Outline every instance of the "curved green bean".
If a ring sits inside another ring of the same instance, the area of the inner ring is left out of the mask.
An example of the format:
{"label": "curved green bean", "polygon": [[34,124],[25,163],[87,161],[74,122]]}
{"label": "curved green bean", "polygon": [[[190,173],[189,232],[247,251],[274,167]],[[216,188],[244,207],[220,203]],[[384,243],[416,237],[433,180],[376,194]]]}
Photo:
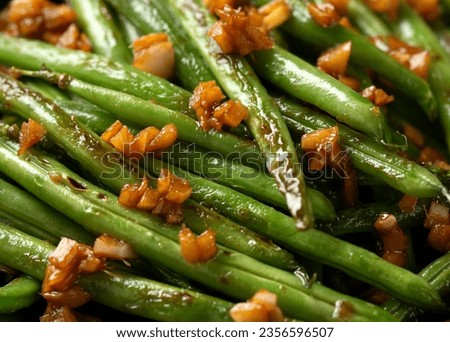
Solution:
{"label": "curved green bean", "polygon": [[41,286],[40,282],[32,278],[25,276],[21,276],[16,278],[3,287],[0,287],[0,314],[11,313],[15,312],[21,309],[29,307],[32,304],[39,299],[39,293]]}

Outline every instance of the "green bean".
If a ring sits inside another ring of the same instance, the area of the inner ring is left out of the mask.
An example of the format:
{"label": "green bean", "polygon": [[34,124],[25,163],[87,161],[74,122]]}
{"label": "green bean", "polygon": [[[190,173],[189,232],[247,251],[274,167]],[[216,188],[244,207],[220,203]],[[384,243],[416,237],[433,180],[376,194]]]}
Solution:
{"label": "green bean", "polygon": [[36,237],[43,240],[48,241],[52,243],[58,243],[59,239],[58,237],[54,235],[42,230],[40,227],[25,221],[18,217],[14,216],[0,208],[0,223],[7,225],[22,231],[28,234]]}
{"label": "green bean", "polygon": [[34,90],[39,92],[46,97],[51,99],[54,101],[69,101],[69,96],[62,91],[56,87],[43,80],[35,78],[28,78],[23,80],[27,85],[29,87]]}
{"label": "green bean", "polygon": [[[180,142],[167,151],[162,154],[163,159],[186,170],[200,175],[213,181],[248,195],[264,203],[270,204],[282,209],[287,210],[286,202],[277,188],[275,181],[263,171],[243,165],[235,161],[224,158],[217,153],[201,149],[194,145],[190,145]],[[314,216],[319,219],[326,220],[332,220],[335,216],[335,211],[333,206],[329,200],[319,192],[309,187],[308,192],[312,205]]]}
{"label": "green bean", "polygon": [[115,11],[112,13],[123,36],[129,46],[131,46],[134,41],[142,36],[142,34],[134,24],[124,15],[120,13],[116,13]]}
{"label": "green bean", "polygon": [[[335,314],[335,305],[341,299],[348,300],[355,310],[351,317],[352,320],[391,320],[390,315],[370,304],[335,292],[316,283],[311,284],[308,288],[291,274],[258,262],[253,259],[228,250],[221,250],[212,261],[193,265],[185,261],[180,252],[180,248],[177,242],[177,231],[164,227],[159,219],[133,211],[133,215],[145,217],[146,227],[135,220],[128,218],[127,210],[122,210],[121,215],[111,211],[111,207],[120,206],[115,196],[97,188],[55,161],[43,161],[37,152],[27,153],[27,158],[18,158],[16,154],[17,145],[0,138],[0,168],[6,175],[12,176],[32,193],[39,193],[41,198],[94,233],[99,234],[105,233],[128,242],[136,252],[146,258],[179,272],[227,295],[239,299],[247,299],[259,289],[264,288],[277,294],[280,306],[288,317],[315,320],[340,320]],[[93,203],[91,191],[104,193],[109,201],[100,203]],[[49,170],[60,173],[64,181],[56,184],[48,177]],[[429,298],[427,306],[436,304],[436,298]],[[33,253],[33,263],[37,262],[40,258]],[[17,259],[30,258],[30,256],[24,255]],[[70,186],[75,183],[82,186]],[[298,287],[293,288],[291,283]],[[41,191],[44,186],[46,191]]]}
{"label": "green bean", "polygon": [[[225,132],[218,132],[213,130],[205,131],[201,129],[196,121],[185,115],[131,95],[87,83],[77,79],[68,77],[64,82],[62,86],[73,93],[93,103],[103,109],[109,112],[117,118],[142,127],[155,126],[160,128],[172,122],[177,128],[178,138],[185,141],[195,143],[201,146],[221,153],[225,156],[236,156],[249,165],[261,165],[260,153],[253,142],[237,137]],[[33,72],[21,71],[25,74],[36,77],[42,77],[52,82],[57,82],[60,76],[59,74],[47,71]]]}
{"label": "green bean", "polygon": [[[416,163],[408,160],[389,150],[377,142],[352,130],[347,127],[338,124],[340,142],[347,152],[354,166],[360,170],[380,179],[387,184],[403,193],[422,198],[437,196],[445,190],[439,179],[427,170]],[[295,129],[301,132],[306,133],[322,128],[331,127],[337,125],[336,121],[324,115],[308,109],[286,99],[279,99],[277,102],[289,124]]]}
{"label": "green bean", "polygon": [[92,244],[95,238],[84,230],[84,228],[59,213],[27,192],[16,187],[0,178],[0,210],[5,212],[32,225],[38,225],[49,229],[48,233],[56,237],[57,240],[49,240],[53,243],[58,242],[60,238],[64,236],[88,244]]}
{"label": "green bean", "polygon": [[[290,0],[289,2],[293,10],[291,17],[282,27],[288,33],[301,40],[323,48],[329,48],[349,40],[352,42],[352,51],[350,60],[356,64],[366,68],[369,66],[374,71],[388,80],[398,89],[417,101],[431,119],[436,117],[436,103],[430,88],[426,82],[396,61],[387,54],[376,47],[365,37],[353,31],[338,25],[327,28],[324,28],[313,21],[306,7],[306,1],[302,0]],[[261,5],[266,4],[270,0],[253,0],[254,4]]]}
{"label": "green bean", "polygon": [[220,84],[230,98],[241,102],[249,110],[245,121],[260,150],[265,156],[267,169],[275,179],[279,189],[285,198],[289,209],[296,222],[297,228],[304,230],[313,226],[314,218],[311,204],[307,196],[305,182],[291,137],[278,109],[273,103],[267,92],[245,59],[239,56],[218,54],[206,33],[210,26],[215,20],[205,7],[194,0],[174,0],[169,2],[174,9],[180,22],[195,44]]}
{"label": "green bean", "polygon": [[60,107],[69,115],[76,117],[79,121],[90,128],[94,132],[100,135],[117,120],[112,115],[91,103],[80,98],[73,100],[70,99],[57,88],[44,81],[35,78],[31,78],[24,81],[27,87],[41,94],[45,97],[51,100]]}
{"label": "green bean", "polygon": [[21,309],[29,307],[32,304],[39,298],[39,291],[41,286],[40,282],[32,278],[25,276],[21,276],[16,278],[3,287],[0,287],[0,313],[2,314],[15,312]]}
{"label": "green bean", "polygon": [[[194,189],[192,198],[200,200],[200,198],[208,199],[203,204],[221,212],[221,213],[261,234],[271,238],[280,245],[290,249],[304,256],[339,269],[358,279],[362,280],[375,286],[382,288],[387,292],[407,302],[416,302],[417,306],[428,305],[435,300],[424,282],[415,275],[405,270],[395,266],[387,262],[369,251],[333,237],[316,229],[310,229],[306,231],[298,231],[292,218],[247,196],[212,182],[206,187],[196,184],[195,180],[197,176],[192,176],[182,170],[181,174],[190,182]],[[170,165],[154,160],[152,164],[155,168],[154,172],[158,172],[162,168],[166,168],[178,176],[180,171]],[[231,208],[228,203],[234,203]],[[402,279],[401,283],[398,279]]]}
{"label": "green bean", "polygon": [[151,33],[165,32],[169,35],[174,47],[176,63],[175,62],[177,78],[184,88],[191,91],[201,82],[213,80],[214,76],[204,63],[198,62],[199,56],[193,43],[184,31],[179,29],[179,20],[165,3],[159,1],[143,0],[119,1],[121,0],[106,0],[117,12],[122,13],[144,34]]}
{"label": "green bean", "polygon": [[387,36],[391,34],[389,29],[383,22],[363,1],[359,0],[349,0],[347,8],[349,18],[354,25],[364,34],[369,37],[380,36]]}
{"label": "green bean", "polygon": [[80,26],[87,35],[93,48],[93,52],[104,56],[113,61],[127,64],[131,64],[132,59],[131,52],[126,43],[121,33],[117,27],[108,9],[102,0],[69,0],[69,3],[75,11],[77,15],[77,21]]}
{"label": "green bean", "polygon": [[[82,288],[92,294],[94,301],[119,310],[151,319],[163,321],[228,321],[232,319],[227,315],[232,304],[221,299],[191,291],[174,287],[154,281],[115,270],[108,270],[86,276],[80,275],[78,282]],[[2,252],[0,256],[0,261],[6,265],[42,280],[44,276],[48,256],[55,247],[45,242],[3,225],[0,225],[0,243],[2,247]]]}
{"label": "green bean", "polygon": [[[448,154],[445,142],[440,140],[443,136],[442,127],[436,123],[422,122],[424,120],[416,120],[420,117],[415,116],[414,110],[410,108],[409,104],[402,101],[397,97],[393,104],[389,108],[390,114],[389,112],[388,118],[389,122],[392,127],[400,132],[404,131],[407,125],[417,129],[420,132],[424,139],[424,145],[435,149],[444,156],[448,157]],[[410,159],[417,161],[421,150],[417,147],[414,151],[412,148],[407,152]]]}
{"label": "green bean", "polygon": [[310,103],[333,115],[337,120],[355,129],[372,135],[381,140],[386,140],[385,133],[387,129],[384,120],[384,116],[377,106],[333,77],[328,75],[287,51],[276,46],[274,49],[254,52],[249,59],[255,71],[260,77],[264,78],[293,96]]}
{"label": "green bean", "polygon": [[399,11],[398,17],[394,22],[390,23],[396,35],[407,43],[413,45],[419,46],[429,51],[432,57],[429,69],[428,79],[432,91],[437,101],[438,113],[438,117],[445,132],[445,137],[449,153],[450,151],[450,81],[450,57],[441,46],[434,33],[427,23],[410,7],[406,4],[401,3]]}
{"label": "green bean", "polygon": [[[432,287],[438,291],[442,298],[448,297],[450,294],[449,278],[450,280],[450,253],[446,253],[425,267],[419,274],[423,278],[430,283]],[[424,314],[424,310],[402,303],[395,299],[391,299],[382,305],[386,310],[390,312],[402,321],[412,321],[417,319]]]}
{"label": "green bean", "polygon": [[7,36],[0,33],[0,63],[21,68],[39,70],[43,65],[58,72],[68,73],[73,76],[101,86],[132,94],[146,100],[151,100],[163,106],[186,113],[190,111],[189,106],[189,99],[191,95],[188,91],[178,87],[165,80],[144,72],[133,67],[117,63],[95,54],[56,47],[40,41]]}
{"label": "green bean", "polygon": [[331,221],[317,221],[315,228],[328,233],[334,236],[338,236],[357,233],[374,232],[374,224],[381,213],[388,213],[394,215],[399,225],[402,229],[411,228],[423,224],[425,217],[425,212],[430,200],[428,199],[422,199],[414,206],[414,210],[410,212],[404,212],[399,208],[398,203],[383,203],[379,202],[363,204],[353,208],[338,210],[336,219]]}
{"label": "green bean", "polygon": [[450,57],[450,28],[449,28],[445,26],[438,26],[440,27],[433,28],[435,34],[441,46],[446,52]]}

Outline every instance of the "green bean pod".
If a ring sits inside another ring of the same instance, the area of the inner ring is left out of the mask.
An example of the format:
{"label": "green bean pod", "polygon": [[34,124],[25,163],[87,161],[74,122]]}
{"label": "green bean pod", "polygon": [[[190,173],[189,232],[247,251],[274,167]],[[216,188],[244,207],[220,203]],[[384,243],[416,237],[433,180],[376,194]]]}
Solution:
{"label": "green bean pod", "polygon": [[[221,299],[191,291],[178,288],[115,270],[109,270],[86,276],[80,276],[77,281],[83,289],[92,294],[94,301],[118,310],[151,319],[162,321],[230,321],[231,318],[228,313],[232,303]],[[2,250],[0,257],[0,262],[41,280],[44,278],[48,255],[53,251],[54,247],[43,241],[25,234],[21,232],[0,224],[0,243]],[[39,285],[35,292],[39,292]]]}
{"label": "green bean pod", "polygon": [[291,137],[278,109],[273,103],[267,92],[247,62],[243,57],[218,53],[217,47],[207,33],[209,28],[215,20],[206,8],[194,0],[171,0],[170,3],[177,15],[184,29],[189,35],[220,84],[230,98],[241,102],[249,110],[245,121],[260,150],[265,156],[267,169],[275,179],[279,189],[285,198],[288,208],[295,220],[298,229],[305,230],[313,226],[314,218],[310,201],[307,195],[305,182]]}
{"label": "green bean pod", "polygon": [[[350,40],[352,43],[352,51],[350,60],[361,67],[365,67],[370,66],[371,69],[388,80],[398,89],[417,101],[431,119],[436,118],[436,104],[435,99],[428,84],[422,79],[396,61],[387,54],[376,47],[365,37],[355,32],[340,25],[336,25],[326,28],[322,27],[313,21],[306,7],[307,0],[289,0],[293,12],[290,18],[282,27],[288,33],[301,40],[323,48],[329,48],[339,44]],[[264,5],[271,0],[251,0],[258,5]]]}
{"label": "green bean pod", "polygon": [[82,227],[39,200],[35,197],[0,178],[0,209],[8,214],[29,224],[34,226],[37,222],[41,226],[49,228],[48,233],[57,238],[57,240],[48,240],[54,243],[58,243],[60,238],[64,236],[88,244],[92,244],[95,238]]}
{"label": "green bean pod", "polygon": [[367,36],[371,37],[380,36],[387,36],[391,34],[391,32],[387,26],[383,22],[363,1],[359,0],[350,0],[347,7],[348,15],[350,20],[361,32]]}
{"label": "green bean pod", "polygon": [[93,48],[93,52],[104,56],[113,61],[131,65],[132,59],[132,54],[116,24],[109,10],[105,5],[103,0],[69,0],[69,4],[75,11],[77,15],[77,21],[80,26],[87,35]]}
{"label": "green bean pod", "polygon": [[450,153],[450,57],[442,47],[431,28],[411,7],[403,3],[400,6],[398,16],[395,21],[389,22],[395,34],[401,39],[407,43],[412,45],[419,46],[429,51],[432,57],[429,70],[428,81],[432,91],[437,101],[438,117],[445,132],[445,138],[448,150]]}
{"label": "green bean pod", "polygon": [[349,154],[352,162],[356,168],[382,180],[382,181],[405,194],[423,198],[432,197],[436,196],[442,193],[445,189],[437,177],[427,170],[416,163],[408,160],[389,150],[385,147],[377,142],[352,130],[345,126],[337,124],[337,122],[327,116],[310,110],[286,99],[278,99],[277,102],[291,127],[303,133],[307,133],[322,128],[338,125],[339,129],[339,141]]}
{"label": "green bean pod", "polygon": [[118,26],[120,31],[121,31],[124,38],[128,45],[131,46],[134,41],[142,36],[142,34],[136,26],[124,15],[120,13],[116,13],[114,10],[113,15]]}
{"label": "green bean pod", "polygon": [[[199,148],[194,145],[190,145],[180,142],[161,155],[165,160],[182,168],[188,171],[198,174],[203,177],[248,195],[262,202],[275,206],[284,210],[288,210],[285,200],[277,188],[275,181],[262,170],[249,167],[223,157],[217,153]],[[335,210],[328,198],[318,191],[308,187],[308,195],[311,201],[314,215],[317,219],[328,220],[333,220],[335,217]],[[199,178],[198,182],[203,181]]]}
{"label": "green bean pod", "polygon": [[[425,267],[419,274],[422,277],[429,282],[432,287],[444,298],[450,296],[450,288],[449,284],[450,274],[450,253],[446,253]],[[391,299],[382,305],[385,309],[390,312],[402,321],[416,321],[425,311],[413,306],[407,305],[395,299]]]}
{"label": "green bean pod", "polygon": [[147,0],[133,0],[129,1],[111,0],[106,1],[118,12],[124,14],[143,34],[163,32],[169,34],[174,49],[176,62],[175,65],[177,78],[184,88],[191,91],[201,82],[213,80],[214,76],[204,63],[198,61],[200,57],[191,40],[184,31],[179,29],[178,20],[172,11],[163,2]]}
{"label": "green bean pod", "polygon": [[328,233],[334,236],[359,233],[374,232],[374,224],[380,214],[387,213],[394,215],[400,227],[404,229],[413,227],[423,224],[430,199],[421,199],[415,206],[413,211],[409,212],[403,212],[398,205],[398,203],[380,203],[382,202],[363,204],[353,208],[344,209],[337,212],[337,216],[335,220],[327,221],[317,221],[315,228]]}
{"label": "green bean pod", "polygon": [[253,52],[249,59],[256,73],[261,77],[266,79],[274,85],[282,89],[293,96],[312,104],[329,113],[339,121],[355,129],[372,135],[381,140],[386,141],[386,134],[387,128],[382,111],[370,101],[359,94],[333,77],[326,74],[315,67],[289,52],[279,47],[274,47],[273,49]]}
{"label": "green bean pod", "polygon": [[21,309],[29,307],[32,304],[39,298],[39,291],[41,286],[40,282],[32,278],[25,276],[21,276],[16,278],[3,287],[0,287],[0,314],[11,313],[15,312]]}
{"label": "green bean pod", "polygon": [[[264,288],[278,295],[278,303],[287,316],[299,319],[320,320],[338,320],[343,319],[336,312],[335,305],[339,305],[340,300],[349,301],[355,310],[349,319],[359,321],[390,320],[393,318],[377,307],[356,299],[335,292],[316,283],[304,284],[295,276],[229,250],[221,250],[214,259],[205,263],[190,264],[181,256],[179,244],[175,242],[177,231],[163,226],[159,219],[146,214],[146,227],[128,218],[125,209],[120,215],[110,210],[111,204],[118,202],[116,197],[95,187],[55,161],[43,160],[43,156],[27,153],[27,158],[18,158],[16,154],[17,145],[0,138],[0,170],[20,183],[32,193],[39,193],[40,198],[84,226],[95,234],[107,234],[128,242],[138,254],[153,261],[187,276],[227,295],[238,299],[245,300],[252,296],[257,290]],[[104,204],[94,203],[84,196],[92,190],[102,193],[112,201]],[[54,172],[58,172],[69,184],[61,182],[56,185],[48,176],[48,168],[52,168]],[[33,254],[33,264],[41,259]],[[23,255],[17,259],[29,259],[31,255]],[[167,238],[170,233],[174,238]],[[18,268],[15,263],[11,267]],[[236,258],[240,262],[233,262]],[[42,191],[43,186],[47,191]],[[295,288],[290,284],[296,284]],[[0,240],[4,237],[0,235]],[[0,262],[4,262],[1,257]]]}
{"label": "green bean pod", "polygon": [[52,243],[58,243],[59,239],[58,237],[54,235],[42,230],[41,227],[37,226],[10,214],[2,209],[0,209],[0,222],[4,224],[12,227],[22,231],[27,234],[31,235],[43,240],[48,241]]}
{"label": "green bean pod", "polygon": [[189,106],[189,100],[191,93],[163,79],[144,72],[133,67],[114,62],[96,54],[57,47],[40,41],[7,36],[0,33],[0,63],[20,68],[38,70],[44,65],[49,68],[59,72],[66,73],[91,83],[131,94],[146,100],[151,100],[163,106],[186,113],[190,111]]}
{"label": "green bean pod", "polygon": [[116,120],[111,114],[97,106],[81,98],[71,99],[64,93],[61,90],[45,81],[35,78],[27,78],[24,82],[27,87],[51,100],[65,111],[68,115],[76,117],[79,121],[91,129],[97,134],[100,135],[109,127],[113,124]]}
{"label": "green bean pod", "polygon": [[[261,165],[261,160],[260,152],[252,141],[237,137],[227,132],[220,132],[213,130],[205,131],[199,126],[197,121],[179,112],[174,111],[164,107],[128,94],[84,82],[75,78],[67,77],[62,86],[66,89],[105,110],[113,115],[118,119],[143,127],[154,126],[160,128],[172,122],[177,128],[177,134],[179,139],[189,142],[195,143],[201,146],[218,152],[228,157],[235,156],[248,165],[257,166]],[[56,73],[46,71],[32,72],[22,71],[24,74],[35,77],[41,77],[51,82],[58,82],[59,76],[64,77]]]}

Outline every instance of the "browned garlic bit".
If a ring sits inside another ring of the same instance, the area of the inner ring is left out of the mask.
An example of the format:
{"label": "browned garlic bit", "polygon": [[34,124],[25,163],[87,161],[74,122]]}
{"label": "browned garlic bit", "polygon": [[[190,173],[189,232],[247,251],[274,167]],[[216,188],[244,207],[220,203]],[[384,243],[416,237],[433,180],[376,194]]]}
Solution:
{"label": "browned garlic bit", "polygon": [[216,234],[214,230],[208,229],[198,236],[197,236],[188,228],[183,224],[181,229],[179,233],[179,240],[181,249],[181,253],[183,257],[187,262],[192,263],[206,262],[212,260],[218,252],[218,248],[216,242],[215,236]]}
{"label": "browned garlic bit", "polygon": [[135,40],[132,45],[133,49],[133,65],[137,68],[162,78],[169,79],[172,77],[175,71],[175,55],[172,43],[171,43],[167,34],[163,33],[152,33],[141,37]]}
{"label": "browned garlic bit", "polygon": [[277,304],[277,295],[266,290],[262,289],[257,292],[246,302],[235,304],[230,310],[230,315],[234,321],[239,322],[280,322],[284,321],[284,316]]}
{"label": "browned garlic bit", "polygon": [[215,81],[209,81],[207,82],[200,82],[198,86],[195,88],[189,104],[192,109],[196,112],[201,128],[206,131],[212,129],[219,131],[221,131],[223,126],[236,127],[244,120],[248,113],[248,110],[238,101],[230,100],[223,102],[222,101],[225,97],[220,88],[217,86]]}

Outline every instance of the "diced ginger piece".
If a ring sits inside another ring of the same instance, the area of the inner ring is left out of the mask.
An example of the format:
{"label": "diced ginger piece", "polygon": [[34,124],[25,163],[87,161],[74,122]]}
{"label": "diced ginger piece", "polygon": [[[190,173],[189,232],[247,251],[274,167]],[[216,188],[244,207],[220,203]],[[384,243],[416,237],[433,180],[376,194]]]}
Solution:
{"label": "diced ginger piece", "polygon": [[43,8],[45,8],[47,4],[47,0],[12,0],[8,5],[8,22],[13,22],[17,23],[25,19],[30,18],[41,16]]}
{"label": "diced ginger piece", "polygon": [[424,223],[425,227],[430,229],[434,226],[439,224],[446,225],[450,224],[450,212],[449,207],[446,206],[435,201],[432,201],[428,210],[426,216]]}
{"label": "diced ginger piece", "polygon": [[237,101],[230,100],[225,102],[221,105],[215,108],[214,111],[213,116],[217,119],[223,124],[232,127],[236,127],[247,117],[248,113],[247,108]]}
{"label": "diced ginger piece", "polygon": [[129,259],[138,257],[134,251],[129,243],[113,237],[106,234],[103,234],[96,238],[93,248],[93,252],[96,257],[112,259]]}
{"label": "diced ginger piece", "polygon": [[175,71],[175,56],[173,46],[169,39],[168,35],[164,33],[152,33],[136,39],[133,43],[133,65],[137,68],[162,78],[169,79],[172,77]]}
{"label": "diced ginger piece", "polygon": [[361,95],[366,98],[368,99],[377,106],[383,106],[388,104],[394,101],[394,97],[392,95],[388,95],[383,89],[377,88],[374,86],[370,86],[361,91]]}
{"label": "diced ginger piece", "polygon": [[432,21],[436,19],[440,16],[440,12],[441,12],[439,5],[439,0],[407,0],[407,3],[419,13],[424,19],[428,21]]}
{"label": "diced ginger piece", "polygon": [[348,41],[326,51],[325,53],[321,54],[317,61],[317,65],[319,69],[330,75],[337,78],[338,76],[345,75],[347,68],[351,52],[351,41]]}
{"label": "diced ginger piece", "polygon": [[47,30],[65,30],[68,26],[76,21],[76,13],[69,5],[65,4],[51,4],[51,5],[44,7],[42,12],[45,25]]}
{"label": "diced ginger piece", "polygon": [[181,250],[181,254],[186,261],[190,263],[198,263],[201,259],[201,252],[197,243],[197,236],[187,227],[183,226],[179,233],[179,238]]}
{"label": "diced ginger piece", "polygon": [[442,253],[446,253],[450,251],[450,224],[436,224],[431,228],[427,238],[427,242],[429,246]]}
{"label": "diced ginger piece", "polygon": [[125,207],[134,208],[136,207],[140,200],[144,195],[148,187],[148,182],[147,178],[143,178],[141,183],[129,184],[125,184],[122,188],[118,200],[119,203]]}
{"label": "diced ginger piece", "polygon": [[366,3],[374,12],[383,13],[387,14],[389,18],[393,20],[397,17],[400,3],[399,4],[399,0],[365,0]]}
{"label": "diced ginger piece", "polygon": [[76,308],[80,307],[85,304],[91,299],[92,295],[84,290],[78,285],[74,285],[63,291],[59,291],[43,292],[42,295],[47,301],[47,302],[60,307],[65,306],[71,308]]}
{"label": "diced ginger piece", "polygon": [[199,236],[196,236],[191,230],[184,225],[183,224],[179,234],[179,238],[182,256],[187,262],[191,263],[206,262],[214,258],[218,251],[216,243],[215,234],[214,230],[208,229]]}
{"label": "diced ginger piece", "polygon": [[424,146],[425,142],[425,138],[422,132],[417,128],[410,124],[406,122],[403,125],[403,132],[404,134],[411,143],[418,147],[420,147]]}
{"label": "diced ginger piece", "polygon": [[399,204],[399,206],[402,212],[406,213],[410,213],[414,211],[416,207],[418,199],[417,197],[409,195],[404,195],[400,201]]}
{"label": "diced ginger piece", "polygon": [[345,15],[347,13],[347,9],[349,1],[350,0],[326,0],[327,3],[331,3],[335,8],[341,15]]}
{"label": "diced ginger piece", "polygon": [[407,238],[402,229],[398,226],[397,221],[394,215],[388,214],[381,214],[378,218],[374,225],[376,230],[380,235],[382,241],[383,247],[383,253],[382,257],[389,261],[393,262],[398,266],[404,266],[406,263],[406,255],[408,248],[409,243]]}
{"label": "diced ginger piece", "polygon": [[267,29],[263,23],[264,16],[254,9],[247,13],[241,9],[234,9],[226,5],[222,10],[217,11],[220,20],[213,24],[208,32],[208,36],[214,39],[224,54],[238,54],[242,56],[247,55],[253,51],[264,50],[272,48],[273,42],[267,31]]}
{"label": "diced ginger piece", "polygon": [[160,150],[165,149],[173,145],[177,138],[177,127],[173,124],[166,124],[153,139],[151,139],[147,145],[146,150],[148,152]]}
{"label": "diced ginger piece", "polygon": [[237,303],[231,308],[229,313],[232,319],[236,322],[269,322],[269,312],[261,305],[257,303],[247,302]]}
{"label": "diced ginger piece", "polygon": [[26,152],[26,150],[40,141],[44,138],[46,132],[44,127],[36,121],[32,119],[28,119],[30,121],[22,123],[21,130],[19,136],[19,147],[18,154],[19,156]]}
{"label": "diced ginger piece", "polygon": [[336,24],[341,18],[341,16],[336,9],[333,4],[329,3],[316,4],[308,2],[307,7],[309,13],[314,21],[319,25],[326,28]]}
{"label": "diced ginger piece", "polygon": [[272,30],[277,27],[281,25],[289,19],[292,10],[286,0],[274,0],[259,8],[258,12],[264,16],[263,23],[267,30]]}

